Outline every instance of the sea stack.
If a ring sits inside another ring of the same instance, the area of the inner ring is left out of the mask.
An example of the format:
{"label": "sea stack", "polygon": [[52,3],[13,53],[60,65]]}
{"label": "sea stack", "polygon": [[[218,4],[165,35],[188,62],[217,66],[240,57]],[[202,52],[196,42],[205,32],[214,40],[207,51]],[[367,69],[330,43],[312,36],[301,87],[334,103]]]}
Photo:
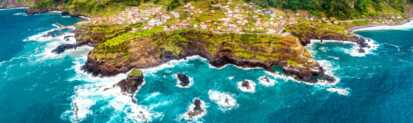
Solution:
{"label": "sea stack", "polygon": [[249,80],[245,80],[238,82],[238,87],[241,91],[249,93],[254,93],[255,91],[256,85],[253,81]]}
{"label": "sea stack", "polygon": [[189,77],[184,74],[180,73],[178,73],[177,75],[176,73],[177,82],[177,86],[182,88],[186,88],[190,87],[192,83],[191,82]]}
{"label": "sea stack", "polygon": [[134,93],[143,85],[144,81],[144,77],[142,72],[138,69],[134,69],[129,73],[127,78],[119,82],[119,83],[116,85],[120,87],[122,92],[128,94],[128,95],[132,95]]}
{"label": "sea stack", "polygon": [[195,98],[192,103],[189,107],[187,112],[184,115],[184,119],[187,120],[193,120],[191,121],[197,120],[205,115],[206,113],[205,105],[203,101],[198,98]]}
{"label": "sea stack", "polygon": [[271,79],[267,76],[261,76],[259,79],[259,83],[264,86],[268,87],[273,86],[275,85],[275,81]]}

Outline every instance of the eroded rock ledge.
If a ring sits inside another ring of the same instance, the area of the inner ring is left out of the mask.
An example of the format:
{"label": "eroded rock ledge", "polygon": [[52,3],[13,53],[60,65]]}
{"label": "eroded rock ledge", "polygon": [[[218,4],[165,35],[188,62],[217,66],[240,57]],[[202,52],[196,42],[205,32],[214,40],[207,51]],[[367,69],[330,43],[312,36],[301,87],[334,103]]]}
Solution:
{"label": "eroded rock ledge", "polygon": [[313,59],[311,55],[301,44],[297,38],[290,36],[281,36],[266,34],[246,34],[224,33],[216,33],[204,31],[192,30],[179,30],[167,32],[150,30],[131,32],[126,33],[129,38],[125,39],[125,34],[114,36],[102,43],[94,38],[103,38],[90,36],[89,35],[94,33],[101,34],[106,32],[91,32],[83,29],[85,35],[82,35],[82,31],[78,31],[79,36],[75,36],[84,41],[88,41],[96,46],[94,50],[89,53],[87,62],[82,69],[90,72],[95,75],[109,76],[126,72],[134,68],[140,69],[141,68],[155,67],[171,60],[182,59],[191,56],[198,55],[205,58],[214,66],[221,67],[227,64],[232,64],[243,67],[260,67],[272,72],[273,68],[277,66],[283,68],[284,72],[300,80],[313,83],[319,80],[325,80],[332,83],[335,79],[325,74],[323,68]]}
{"label": "eroded rock ledge", "polygon": [[140,70],[134,69],[129,73],[127,78],[119,82],[116,86],[119,86],[122,92],[126,94],[132,94],[136,92],[144,83],[144,78],[143,74]]}

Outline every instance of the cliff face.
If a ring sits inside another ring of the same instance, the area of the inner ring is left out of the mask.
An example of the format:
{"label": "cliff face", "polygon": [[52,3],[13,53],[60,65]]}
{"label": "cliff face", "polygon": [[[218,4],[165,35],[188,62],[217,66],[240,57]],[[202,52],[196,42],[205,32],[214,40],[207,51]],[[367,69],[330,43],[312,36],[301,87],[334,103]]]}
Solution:
{"label": "cliff face", "polygon": [[293,75],[298,79],[310,82],[315,82],[320,79],[333,81],[333,79],[324,75],[323,70],[318,63],[313,60],[311,54],[302,46],[297,38],[290,36],[281,36],[266,34],[246,34],[224,33],[216,33],[204,31],[188,30],[179,30],[168,32],[155,32],[143,36],[139,33],[131,34],[134,38],[117,45],[110,45],[108,42],[96,44],[96,48],[88,55],[88,61],[83,68],[97,75],[114,75],[122,72],[126,72],[133,68],[147,68],[156,66],[174,59],[179,59],[194,55],[198,55],[208,59],[211,64],[215,66],[220,67],[226,64],[233,64],[244,67],[261,67],[269,71],[275,66],[279,66],[283,68],[287,74]]}
{"label": "cliff face", "polygon": [[309,43],[311,39],[334,40],[341,40],[352,41],[364,45],[363,40],[358,38],[348,31],[349,27],[369,24],[373,22],[382,23],[379,18],[343,21],[337,21],[333,18],[329,19],[314,17],[305,12],[294,12],[281,10],[273,8],[265,8],[240,0],[219,0],[189,1],[181,2],[174,7],[170,7],[171,1],[166,0],[161,2],[151,1],[130,2],[124,1],[118,3],[114,0],[100,1],[92,1],[75,0],[61,1],[39,0],[27,13],[34,13],[52,10],[63,10],[65,14],[78,15],[87,15],[91,18],[82,24],[77,25],[76,36],[77,44],[63,47],[56,51],[63,51],[67,47],[77,46],[86,44],[96,47],[88,55],[88,59],[83,68],[96,75],[109,76],[135,69],[153,67],[175,59],[179,59],[195,55],[203,56],[213,65],[219,67],[229,63],[245,67],[261,67],[271,72],[274,65],[283,68],[284,72],[300,80],[311,82],[321,80],[334,81],[334,78],[324,74],[323,68],[313,59],[311,55],[303,46]]}
{"label": "cliff face", "polygon": [[27,3],[23,2],[24,1],[20,2],[19,2],[15,0],[0,0],[0,8],[8,8],[19,7],[23,7],[27,6]]}

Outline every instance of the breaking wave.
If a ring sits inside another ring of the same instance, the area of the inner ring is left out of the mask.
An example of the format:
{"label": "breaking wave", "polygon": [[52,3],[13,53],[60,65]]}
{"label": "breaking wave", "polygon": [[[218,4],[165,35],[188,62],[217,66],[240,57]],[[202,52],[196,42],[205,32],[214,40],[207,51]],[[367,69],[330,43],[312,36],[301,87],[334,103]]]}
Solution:
{"label": "breaking wave", "polygon": [[350,89],[348,88],[344,88],[330,87],[332,88],[327,88],[326,90],[332,93],[336,93],[343,96],[348,96],[350,93]]}
{"label": "breaking wave", "polygon": [[[187,111],[183,114],[182,114],[180,119],[188,121],[196,122],[202,120],[202,116],[203,118],[207,113],[207,107],[208,107],[204,101],[199,99],[200,98],[194,98],[190,105],[188,106]],[[193,115],[189,114],[194,110],[195,106],[192,102],[196,101],[194,100],[200,100],[201,103],[200,108],[204,110],[199,114]]]}
{"label": "breaking wave", "polygon": [[399,25],[392,25],[376,26],[366,27],[353,30],[353,32],[366,31],[381,30],[406,30],[413,29],[413,21],[407,21],[409,22]]}
{"label": "breaking wave", "polygon": [[214,90],[210,90],[208,91],[209,99],[215,103],[219,106],[221,111],[226,111],[231,110],[239,106],[239,105],[233,95],[229,94],[230,93],[221,92]]}
{"label": "breaking wave", "polygon": [[240,91],[248,93],[255,93],[256,89],[256,83],[254,81],[250,80],[245,80],[237,82],[237,86]]}

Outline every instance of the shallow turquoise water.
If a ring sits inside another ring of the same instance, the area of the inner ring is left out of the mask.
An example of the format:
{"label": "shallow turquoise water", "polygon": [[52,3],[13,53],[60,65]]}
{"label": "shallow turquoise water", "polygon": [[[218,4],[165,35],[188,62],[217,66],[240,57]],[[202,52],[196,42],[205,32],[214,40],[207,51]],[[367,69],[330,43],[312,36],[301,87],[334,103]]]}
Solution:
{"label": "shallow turquoise water", "polygon": [[[205,102],[207,112],[205,116],[197,120],[201,122],[236,122],[240,123],[259,122],[358,122],[362,123],[367,122],[377,123],[386,122],[393,122],[408,123],[413,122],[413,101],[412,97],[413,93],[413,29],[406,28],[357,32],[363,36],[373,39],[379,46],[369,54],[361,57],[351,56],[352,44],[333,43],[315,44],[309,47],[320,62],[332,66],[332,71],[341,81],[335,85],[309,85],[292,80],[279,73],[274,75],[265,72],[261,69],[244,69],[231,65],[221,68],[214,68],[207,64],[204,59],[196,58],[172,62],[161,67],[145,70],[145,84],[134,96],[138,104],[132,103],[131,98],[120,93],[119,89],[113,86],[118,81],[126,77],[126,74],[106,78],[94,77],[81,71],[80,67],[85,61],[85,56],[91,48],[85,47],[59,55],[50,54],[50,50],[59,44],[66,43],[58,38],[45,39],[32,36],[55,28],[52,24],[59,23],[69,25],[79,21],[75,18],[62,17],[57,14],[45,14],[33,16],[24,16],[23,10],[0,10],[0,40],[3,44],[0,48],[0,108],[0,122],[25,122],[36,123],[81,122],[90,123],[110,122],[112,123],[141,121],[138,117],[142,113],[148,112],[147,118],[154,122],[187,122],[181,118],[194,98],[199,98]],[[216,91],[231,95],[238,102],[235,107],[228,109],[221,107],[210,98],[210,91]],[[175,73],[185,73],[193,79],[193,85],[189,88],[180,88],[176,86]],[[247,79],[256,82],[256,91],[252,93],[241,92],[237,87],[237,82]],[[277,82],[275,86],[267,87],[260,84],[258,77],[266,75]]]}

